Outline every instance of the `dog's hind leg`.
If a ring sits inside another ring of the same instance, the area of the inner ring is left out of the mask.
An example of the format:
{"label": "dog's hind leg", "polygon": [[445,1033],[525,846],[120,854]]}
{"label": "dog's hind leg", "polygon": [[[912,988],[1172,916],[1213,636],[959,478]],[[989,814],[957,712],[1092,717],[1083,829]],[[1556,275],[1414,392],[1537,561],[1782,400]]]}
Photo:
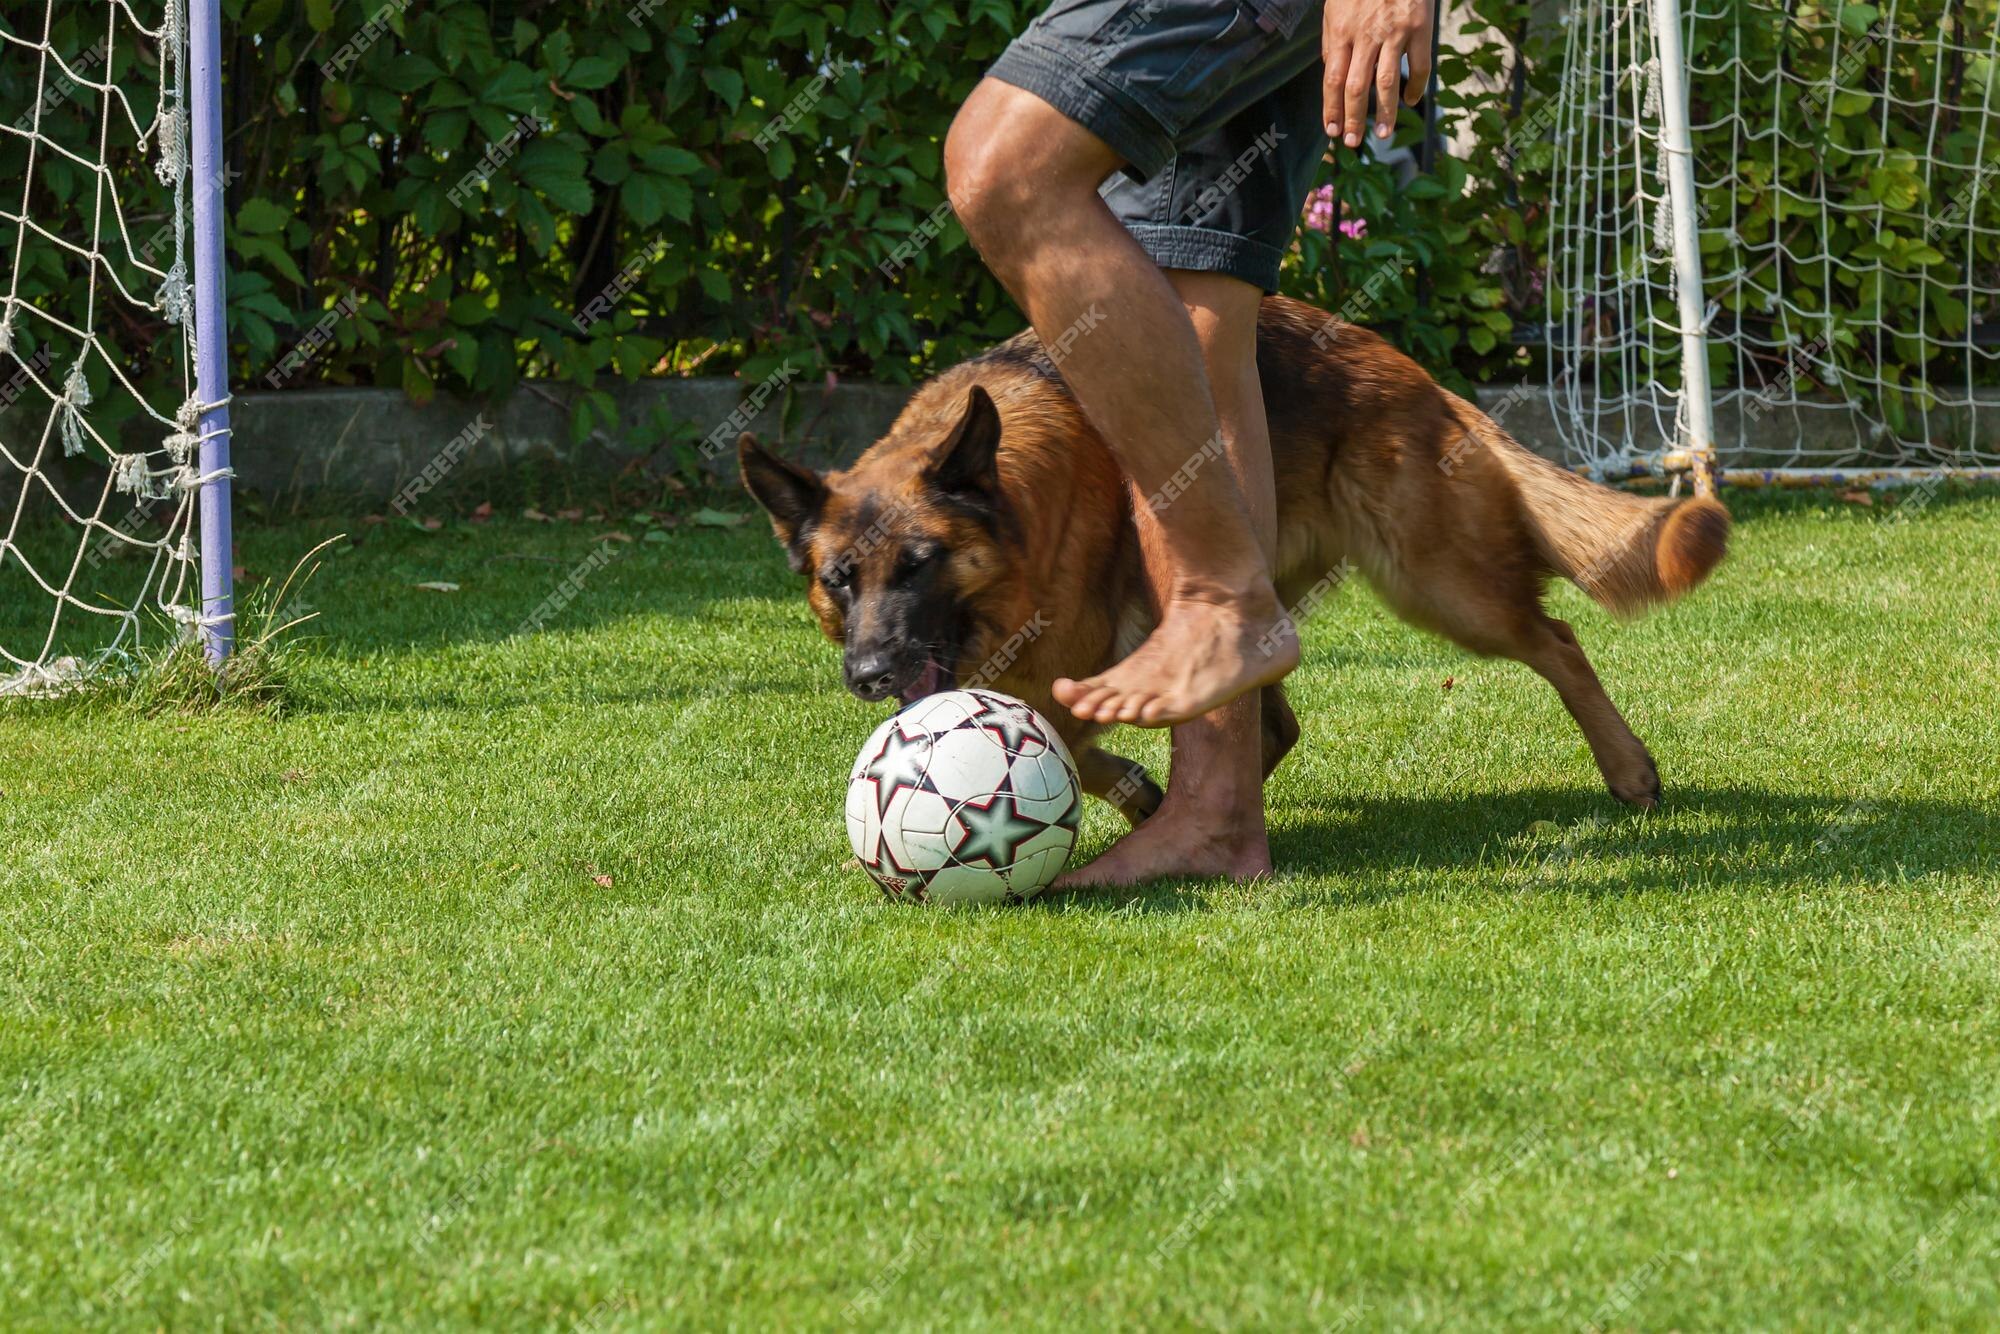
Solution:
{"label": "dog's hind leg", "polygon": [[1164,793],[1141,765],[1092,746],[1076,755],[1079,777],[1086,792],[1108,802],[1135,827],[1156,812],[1164,799]]}
{"label": "dog's hind leg", "polygon": [[1266,781],[1296,743],[1300,735],[1300,726],[1285,694],[1282,683],[1263,687],[1261,694],[1262,774]]}
{"label": "dog's hind leg", "polygon": [[1525,573],[1515,580],[1470,570],[1434,568],[1374,582],[1403,618],[1442,635],[1478,655],[1508,657],[1529,666],[1555,687],[1567,710],[1580,727],[1611,793],[1620,800],[1643,809],[1658,806],[1662,795],[1659,777],[1652,757],[1609,698],[1569,625],[1544,613],[1537,589]]}
{"label": "dog's hind leg", "polygon": [[1509,655],[1534,669],[1555,687],[1565,706],[1581,728],[1611,793],[1625,803],[1648,809],[1658,806],[1663,795],[1657,768],[1646,746],[1633,732],[1607,694],[1568,623],[1537,611],[1536,624]]}

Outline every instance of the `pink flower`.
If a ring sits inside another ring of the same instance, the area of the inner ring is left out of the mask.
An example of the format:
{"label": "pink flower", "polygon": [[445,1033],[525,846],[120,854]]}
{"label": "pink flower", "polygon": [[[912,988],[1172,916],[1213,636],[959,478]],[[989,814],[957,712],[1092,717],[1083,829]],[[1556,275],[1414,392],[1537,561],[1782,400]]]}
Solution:
{"label": "pink flower", "polygon": [[1336,223],[1337,205],[1334,195],[1334,187],[1330,184],[1315,188],[1309,193],[1303,217],[1304,225],[1309,229],[1327,234],[1337,233],[1350,240],[1361,240],[1367,236],[1367,225],[1364,219],[1343,219]]}
{"label": "pink flower", "polygon": [[1330,233],[1335,207],[1333,193],[1333,188],[1330,184],[1316,188],[1309,194],[1304,215],[1304,223],[1307,228],[1323,233]]}

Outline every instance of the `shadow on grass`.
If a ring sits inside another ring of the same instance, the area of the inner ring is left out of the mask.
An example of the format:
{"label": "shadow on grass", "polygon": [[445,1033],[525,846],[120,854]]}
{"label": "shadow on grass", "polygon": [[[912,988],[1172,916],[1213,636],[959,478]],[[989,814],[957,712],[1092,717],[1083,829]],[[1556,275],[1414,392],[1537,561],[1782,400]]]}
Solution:
{"label": "shadow on grass", "polygon": [[[725,677],[701,686],[603,685],[596,678],[581,676],[564,688],[554,688],[526,678],[520,687],[501,688],[486,684],[465,687],[429,686],[399,694],[370,693],[359,673],[344,668],[322,668],[313,682],[314,691],[288,706],[290,715],[319,714],[334,716],[385,716],[451,713],[484,716],[497,716],[562,706],[584,705],[609,709],[637,706],[686,706],[713,700],[743,701],[756,698],[803,700],[827,693],[821,688],[796,681]],[[868,721],[870,729],[879,718]]]}
{"label": "shadow on grass", "polygon": [[[1493,890],[1593,896],[1701,888],[1755,895],[1840,882],[1891,883],[1939,873],[1989,872],[2000,866],[2000,813],[1981,805],[1894,796],[1778,793],[1750,787],[1670,788],[1665,806],[1653,813],[1632,812],[1599,793],[1551,787],[1453,797],[1359,796],[1332,799],[1308,810],[1275,810],[1271,846],[1278,873],[1273,883],[1243,891],[1263,906],[1366,905],[1426,891],[1426,873],[1439,885]],[[1046,908],[1133,912],[1202,912],[1217,909],[1216,880],[1162,880],[1136,889],[1081,892],[1044,899]],[[1308,876],[1334,881],[1333,885],[1310,884]]]}
{"label": "shadow on grass", "polygon": [[[522,623],[568,579],[574,590],[546,620],[545,630],[554,635],[584,635],[633,618],[684,618],[690,640],[723,603],[755,603],[776,634],[804,643],[816,635],[805,601],[806,582],[787,570],[782,553],[759,518],[731,530],[682,525],[661,543],[610,543],[607,533],[632,534],[629,523],[535,523],[505,519],[477,525],[455,520],[433,533],[403,522],[378,525],[301,520],[271,528],[245,526],[242,558],[252,571],[279,575],[316,541],[340,531],[348,538],[311,595],[323,615],[317,625],[332,656],[426,653],[461,644],[490,645],[516,640]],[[1731,492],[1726,500],[1743,526],[1822,512],[1840,518],[1839,536],[1856,539],[1895,531],[1970,504],[1993,505],[2000,488],[1951,488],[1938,492],[1898,522],[1893,507],[1863,508],[1841,502],[1833,491]],[[416,584],[443,581],[461,586],[454,596],[414,590]],[[583,563],[598,550],[611,553],[603,568],[586,569]],[[1408,644],[1439,643],[1412,632]],[[736,620],[745,613],[740,604],[725,613]],[[7,605],[0,599],[0,625],[6,621]]]}
{"label": "shadow on grass", "polygon": [[[544,656],[604,631],[637,624],[648,632],[606,649],[600,667],[576,667],[563,696],[616,705],[659,699],[661,673],[630,656],[642,640],[664,654],[730,654],[708,630],[753,618],[788,659],[812,655],[811,688],[838,690],[837,670],[806,609],[803,581],[786,570],[782,555],[759,522],[732,529],[676,528],[665,542],[610,542],[606,533],[632,534],[630,523],[453,522],[433,533],[402,523],[372,525],[314,520],[244,527],[245,593],[262,577],[280,577],[314,542],[344,532],[308,595],[319,615],[310,628],[315,662],[304,678],[327,687],[301,711],[350,712],[531,707],[547,701],[551,688]],[[1843,520],[1843,535],[1860,541],[1867,527],[1890,531],[1890,515],[1841,503],[1830,492],[1731,494],[1741,524],[1827,510]],[[462,648],[504,648],[510,656],[497,668],[467,673],[477,680],[460,691],[449,679],[382,680],[381,668]],[[1455,650],[1411,630],[1384,646],[1346,645],[1337,651],[1354,666],[1369,669],[1432,653],[1448,662]],[[0,597],[0,643],[26,638],[42,621],[39,601]],[[2000,493],[1941,491],[1922,508],[1926,517]],[[532,615],[561,593],[542,634],[518,633]],[[757,691],[757,668],[734,673],[741,692]],[[583,564],[598,551],[612,554],[601,569]],[[460,589],[444,595],[421,586],[443,582]]]}

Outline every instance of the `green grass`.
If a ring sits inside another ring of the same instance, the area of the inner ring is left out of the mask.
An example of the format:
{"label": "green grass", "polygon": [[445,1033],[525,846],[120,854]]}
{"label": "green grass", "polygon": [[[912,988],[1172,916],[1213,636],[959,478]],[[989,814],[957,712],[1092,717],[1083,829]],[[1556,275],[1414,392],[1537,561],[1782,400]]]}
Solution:
{"label": "green grass", "polygon": [[[1476,661],[1403,628],[1358,590],[1317,613],[1294,690],[1306,737],[1269,789],[1278,878],[1249,887],[1197,882],[1006,909],[949,912],[889,905],[845,861],[840,794],[850,756],[880,715],[838,692],[836,659],[762,532],[697,530],[624,546],[536,636],[513,632],[595,545],[588,524],[361,528],[305,591],[320,612],[292,711],[149,716],[105,704],[27,704],[0,718],[0,1324],[25,1327],[572,1328],[887,1326],[1126,1327],[1985,1327],[2000,1298],[2000,500],[1943,498],[1906,524],[1823,498],[1745,498],[1732,561],[1685,606],[1617,625],[1565,588],[1555,597],[1663,770],[1669,804],[1642,817],[1612,803],[1553,692],[1518,665]],[[280,576],[330,525],[244,534],[252,575]],[[1104,847],[1118,822],[1093,802],[1082,851]],[[1126,736],[1119,747],[1159,764],[1162,739]]]}

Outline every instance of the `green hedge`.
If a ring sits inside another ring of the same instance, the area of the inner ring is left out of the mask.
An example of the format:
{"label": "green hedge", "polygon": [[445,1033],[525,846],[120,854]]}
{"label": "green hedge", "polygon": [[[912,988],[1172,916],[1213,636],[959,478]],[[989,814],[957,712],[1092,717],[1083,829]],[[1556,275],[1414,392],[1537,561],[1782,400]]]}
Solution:
{"label": "green hedge", "polygon": [[[225,0],[233,381],[254,389],[336,383],[497,394],[526,376],[579,388],[574,433],[613,428],[628,443],[693,436],[694,423],[615,422],[606,386],[614,377],[737,372],[753,383],[789,364],[795,385],[837,376],[909,381],[1015,330],[1021,321],[944,210],[940,144],[957,104],[1042,0],[908,0],[838,4],[756,0],[695,14],[680,0],[553,4],[493,0]],[[1508,355],[1502,283],[1479,268],[1495,239],[1533,240],[1518,215],[1464,189],[1457,163],[1400,191],[1387,168],[1346,155],[1335,176],[1347,211],[1371,221],[1366,241],[1307,234],[1287,282],[1333,307],[1388,262],[1396,270],[1373,313],[1431,365],[1489,375]],[[59,6],[53,44],[82,51],[96,40],[93,6]],[[53,112],[45,129],[67,142],[90,143],[95,109],[82,98]],[[48,302],[67,300],[74,278],[45,252],[27,281]],[[32,63],[0,61],[0,103],[23,107],[32,99]],[[45,211],[88,209],[88,180],[66,171]],[[136,157],[114,155],[127,194],[158,217]],[[144,90],[151,67],[128,47],[112,73],[122,86]],[[21,141],[0,142],[0,171],[24,165]],[[1497,46],[1475,59],[1504,89]],[[1403,139],[1422,136],[1415,116],[1404,116]],[[1448,79],[1466,58],[1445,54]],[[1478,109],[1496,116],[1504,92]]]}
{"label": "green hedge", "polygon": [[[249,373],[280,357],[309,315],[353,291],[361,313],[337,326],[338,346],[312,361],[313,378],[399,384],[420,397],[438,386],[492,393],[524,374],[601,387],[606,376],[735,371],[754,383],[787,363],[809,384],[827,376],[911,379],[1019,328],[1019,318],[945,211],[940,146],[954,109],[1041,0],[941,0],[840,4],[758,0],[699,12],[658,0],[560,6],[433,0],[390,15],[381,41],[354,35],[381,0],[310,4],[233,0],[239,38],[231,94],[247,178],[237,189],[235,331]],[[1513,359],[1503,278],[1481,270],[1496,244],[1533,249],[1532,227],[1488,189],[1467,192],[1463,165],[1454,162],[1400,190],[1389,167],[1345,153],[1329,169],[1348,215],[1369,220],[1366,240],[1307,235],[1287,279],[1299,293],[1335,306],[1387,263],[1395,270],[1371,314],[1432,366],[1483,378]],[[1494,43],[1473,56],[1444,53],[1444,77],[1455,86],[1476,65],[1497,91],[1476,100],[1447,98],[1445,118],[1505,114],[1504,48]],[[466,164],[531,114],[543,125],[483,186],[455,197]],[[583,334],[571,319],[638,257],[636,288]],[[607,424],[608,395],[584,396],[577,431]],[[1500,22],[1520,24],[1525,7],[1481,0]],[[1421,139],[1420,120],[1405,114],[1401,139]]]}
{"label": "green hedge", "polygon": [[[939,145],[957,103],[1042,0],[748,0],[692,12],[685,0],[226,0],[234,380],[244,386],[356,383],[496,395],[527,376],[578,388],[575,434],[606,430],[641,443],[694,435],[694,423],[615,422],[606,386],[615,378],[734,371],[753,384],[789,364],[794,387],[834,376],[910,380],[1014,330],[1020,321],[945,212]],[[1440,54],[1443,95],[1440,130],[1469,132],[1482,148],[1402,185],[1387,165],[1338,149],[1323,169],[1333,212],[1364,236],[1306,230],[1285,272],[1286,289],[1336,310],[1367,289],[1366,317],[1454,385],[1533,371],[1532,331],[1545,319],[1541,278],[1550,149],[1543,106],[1560,61],[1531,42],[1528,86],[1512,87],[1513,41],[1529,31],[1525,2],[1472,0],[1471,51]],[[1746,240],[1788,225],[1785,185],[1883,205],[1841,223],[1841,245],[1934,275],[1851,296],[1904,311],[1918,304],[1946,332],[1976,316],[1946,289],[1963,256],[1932,259],[1899,221],[1912,215],[1910,148],[1974,163],[1982,150],[1965,124],[1934,128],[1866,98],[1826,109],[1823,136],[1754,165],[1742,198],[1706,202],[1735,210]],[[1793,27],[1732,38],[1748,59],[1822,60],[1831,27],[1886,23],[1872,7],[1797,0]],[[90,47],[98,6],[58,6],[57,46]],[[11,110],[32,97],[32,61],[0,61],[0,97]],[[85,206],[89,182],[74,170],[38,193],[36,207]],[[38,262],[25,277],[30,299],[66,299],[60,265]],[[1908,33],[1943,22],[1944,0],[1922,0],[1895,20]],[[50,114],[87,140],[95,105],[78,98]],[[1697,122],[1712,116],[1730,90],[1718,79],[1696,86]],[[1885,347],[1891,380],[1913,376],[1923,348]],[[1923,74],[1884,60],[1885,86],[1903,91]],[[139,88],[149,73],[128,50],[113,75]],[[1980,239],[1980,272],[2000,263],[2000,234]],[[21,167],[21,140],[0,142],[0,174]],[[1397,142],[1420,143],[1424,126],[1406,111]],[[1841,274],[1793,269],[1793,281],[1845,283]],[[1826,144],[1881,146],[1882,154],[1830,155]],[[1877,356],[1851,338],[1842,356]],[[1977,61],[1961,82],[1992,77]]]}

